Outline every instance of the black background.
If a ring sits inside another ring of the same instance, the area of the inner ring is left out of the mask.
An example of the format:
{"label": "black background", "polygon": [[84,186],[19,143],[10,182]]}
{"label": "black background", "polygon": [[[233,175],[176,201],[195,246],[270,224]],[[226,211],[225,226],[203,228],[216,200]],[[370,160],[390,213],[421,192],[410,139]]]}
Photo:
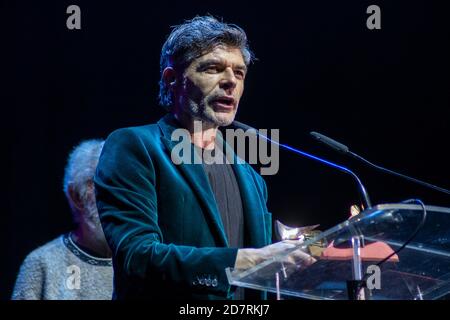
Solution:
{"label": "black background", "polygon": [[[69,210],[62,189],[63,170],[68,152],[83,139],[104,138],[116,128],[151,123],[165,114],[157,104],[160,49],[172,26],[197,15],[210,13],[243,27],[259,60],[250,68],[237,119],[258,128],[279,128],[281,141],[347,165],[359,173],[375,203],[396,202],[417,196],[428,204],[450,206],[449,197],[376,172],[317,145],[308,135],[313,129],[335,138],[374,162],[445,187],[449,187],[448,153],[450,69],[450,25],[444,1],[274,1],[263,4],[255,1],[119,1],[56,1],[7,1],[1,3],[2,57],[2,74],[5,79],[1,101],[2,127],[2,186],[0,290],[0,299],[8,299],[20,264],[27,253],[73,227]],[[358,201],[357,191],[351,178],[308,160],[280,151],[280,169],[278,175],[265,177],[269,190],[269,207],[275,218],[292,225],[320,223],[323,230],[348,218],[350,205]],[[366,9],[371,3],[381,6],[382,30],[366,29]],[[81,6],[82,30],[68,30],[66,9],[71,3]]]}

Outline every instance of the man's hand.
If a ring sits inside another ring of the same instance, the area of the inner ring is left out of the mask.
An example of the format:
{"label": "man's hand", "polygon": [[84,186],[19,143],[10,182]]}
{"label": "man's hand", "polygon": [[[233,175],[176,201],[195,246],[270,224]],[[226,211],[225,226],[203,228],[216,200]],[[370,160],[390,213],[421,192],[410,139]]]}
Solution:
{"label": "man's hand", "polygon": [[[260,263],[270,259],[277,255],[285,252],[289,249],[295,248],[295,246],[300,242],[291,240],[285,240],[285,241],[274,243],[276,244],[269,245],[259,249],[239,249],[238,252],[235,264],[235,269],[239,269],[243,270],[251,268]],[[280,261],[289,265],[293,264],[298,265],[302,264],[308,266],[316,262],[316,259],[306,253],[300,249],[294,251],[287,257],[283,260]]]}

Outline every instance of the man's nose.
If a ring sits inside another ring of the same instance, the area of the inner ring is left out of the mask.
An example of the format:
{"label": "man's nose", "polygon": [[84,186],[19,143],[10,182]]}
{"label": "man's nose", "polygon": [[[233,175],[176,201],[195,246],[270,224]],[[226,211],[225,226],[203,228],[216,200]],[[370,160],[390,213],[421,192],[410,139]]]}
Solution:
{"label": "man's nose", "polygon": [[222,89],[227,90],[232,90],[235,88],[237,84],[237,80],[235,76],[234,71],[230,68],[226,68],[223,73],[223,77],[220,82],[220,85]]}

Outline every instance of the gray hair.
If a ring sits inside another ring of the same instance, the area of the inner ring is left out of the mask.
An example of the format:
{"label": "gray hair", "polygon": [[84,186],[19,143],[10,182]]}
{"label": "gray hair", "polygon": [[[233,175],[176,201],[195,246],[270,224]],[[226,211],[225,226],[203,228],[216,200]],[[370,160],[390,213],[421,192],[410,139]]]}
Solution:
{"label": "gray hair", "polygon": [[73,149],[68,158],[65,170],[63,182],[63,190],[69,200],[70,199],[69,190],[69,186],[72,186],[73,190],[77,193],[84,202],[87,198],[87,185],[89,181],[92,181],[94,176],[101,152],[104,144],[104,140],[94,139],[90,139],[82,142]]}
{"label": "gray hair", "polygon": [[162,48],[160,59],[160,70],[161,78],[159,83],[160,87],[159,98],[160,105],[168,111],[172,104],[172,95],[168,86],[162,79],[164,69],[170,66],[176,70],[183,71],[193,60],[210,51],[219,45],[224,45],[241,49],[245,64],[248,66],[253,60],[254,56],[249,47],[246,34],[243,29],[236,25],[222,22],[211,16],[198,16],[178,26],[174,26],[172,32],[168,37]]}

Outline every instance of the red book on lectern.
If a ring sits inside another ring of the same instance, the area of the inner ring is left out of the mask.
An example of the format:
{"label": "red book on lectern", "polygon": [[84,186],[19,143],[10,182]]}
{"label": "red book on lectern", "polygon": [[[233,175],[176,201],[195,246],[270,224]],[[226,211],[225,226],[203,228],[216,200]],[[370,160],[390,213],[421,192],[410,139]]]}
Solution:
{"label": "red book on lectern", "polygon": [[[394,252],[390,246],[385,243],[381,242],[375,242],[364,245],[366,246],[360,248],[361,258],[362,261],[381,261]],[[338,248],[334,246],[334,241],[321,253],[321,259],[328,260],[347,260],[352,259],[353,255],[353,248]],[[388,261],[393,262],[399,262],[399,258],[397,253],[388,259]]]}

